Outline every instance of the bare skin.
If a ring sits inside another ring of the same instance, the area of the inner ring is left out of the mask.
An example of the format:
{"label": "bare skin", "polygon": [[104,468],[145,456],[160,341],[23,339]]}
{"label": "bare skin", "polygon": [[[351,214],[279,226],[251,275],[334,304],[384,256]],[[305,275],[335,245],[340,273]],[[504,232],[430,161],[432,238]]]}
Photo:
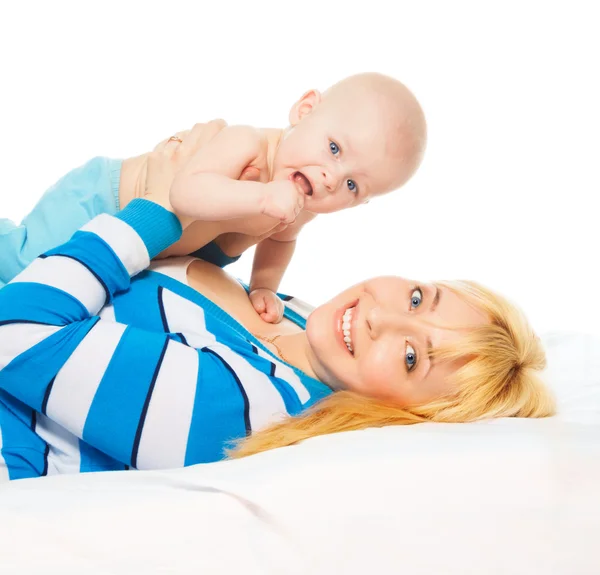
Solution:
{"label": "bare skin", "polygon": [[[187,269],[188,283],[231,315],[255,335],[272,338],[276,335],[278,348],[293,365],[335,389],[347,389],[375,398],[406,406],[424,403],[453,392],[448,381],[458,366],[448,362],[431,362],[428,353],[429,342],[435,348],[459,338],[466,326],[479,326],[489,321],[485,314],[471,306],[449,290],[395,276],[374,278],[351,287],[315,310],[309,318],[306,332],[285,318],[278,324],[268,324],[258,316],[239,283],[221,269],[197,259]],[[352,308],[351,326],[352,352],[346,347],[342,336],[343,312]],[[277,346],[265,344],[277,355]]]}
{"label": "bare skin", "polygon": [[[293,255],[297,237],[304,226],[318,215],[354,207],[401,187],[413,174],[421,163],[426,141],[426,126],[422,110],[411,92],[397,80],[378,74],[361,74],[343,80],[322,94],[316,90],[307,91],[293,106],[289,115],[290,125],[285,130],[222,125],[201,137],[202,145],[175,178],[171,191],[171,201],[177,212],[198,220],[186,232],[180,241],[160,256],[187,255],[215,239],[226,255],[236,256],[257,243],[250,284],[252,305],[264,321],[275,323],[281,321],[283,306],[275,294]],[[142,180],[144,156],[123,167],[139,173]]]}
{"label": "bare skin", "polygon": [[[403,406],[422,404],[453,393],[451,378],[460,364],[432,358],[430,351],[456,341],[467,330],[489,323],[490,318],[447,288],[394,276],[373,278],[352,286],[316,309],[309,316],[305,332],[286,320],[276,325],[265,322],[257,315],[243,288],[224,271],[209,263],[195,260],[187,268],[187,279],[192,288],[205,295],[257,336],[278,337],[277,346],[269,345],[270,349],[291,364],[335,389],[344,389]],[[194,219],[178,212],[171,205],[169,192],[178,164],[176,142],[161,145],[151,156],[145,198],[175,212],[185,230]]]}

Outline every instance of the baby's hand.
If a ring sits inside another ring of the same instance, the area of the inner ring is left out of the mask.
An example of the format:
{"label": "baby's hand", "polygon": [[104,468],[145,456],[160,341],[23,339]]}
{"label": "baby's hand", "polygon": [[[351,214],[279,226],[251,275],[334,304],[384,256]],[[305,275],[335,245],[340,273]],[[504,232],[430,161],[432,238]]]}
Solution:
{"label": "baby's hand", "polygon": [[262,214],[279,220],[285,224],[289,224],[295,221],[298,214],[302,209],[304,205],[304,192],[295,184],[288,180],[279,180],[270,182],[265,185],[265,192],[261,201],[260,208]]}
{"label": "baby's hand", "polygon": [[282,300],[272,291],[266,288],[259,288],[250,292],[249,297],[253,306],[256,311],[265,322],[272,323],[280,323],[283,317],[284,307]]}

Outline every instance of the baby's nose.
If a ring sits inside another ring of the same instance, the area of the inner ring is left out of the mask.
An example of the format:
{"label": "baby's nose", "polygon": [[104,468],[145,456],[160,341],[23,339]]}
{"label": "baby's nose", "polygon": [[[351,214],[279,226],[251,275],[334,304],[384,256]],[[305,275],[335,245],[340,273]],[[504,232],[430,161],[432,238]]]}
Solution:
{"label": "baby's nose", "polygon": [[335,189],[335,180],[332,176],[331,173],[323,169],[322,171],[321,169],[321,174],[323,181],[325,187],[328,192],[334,191]]}

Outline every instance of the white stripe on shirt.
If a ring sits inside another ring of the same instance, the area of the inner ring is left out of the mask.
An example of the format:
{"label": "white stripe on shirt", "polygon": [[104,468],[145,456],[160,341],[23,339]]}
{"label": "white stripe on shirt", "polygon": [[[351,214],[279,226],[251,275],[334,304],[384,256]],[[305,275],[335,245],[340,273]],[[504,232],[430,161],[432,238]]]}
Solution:
{"label": "white stripe on shirt", "polygon": [[159,260],[152,261],[148,269],[155,272],[165,275],[172,278],[185,285],[189,285],[187,278],[187,271],[190,264],[198,259],[192,256],[182,256],[180,257],[171,257]]}
{"label": "white stripe on shirt", "polygon": [[48,444],[47,467],[47,475],[52,475],[74,473],[79,473],[80,469],[80,460],[79,439],[74,435],[42,414],[37,413],[36,418],[35,433]]}
{"label": "white stripe on shirt", "polygon": [[295,391],[300,401],[303,405],[307,403],[311,397],[309,392],[294,371],[287,365],[277,360],[260,348],[257,348],[258,354],[262,357],[269,359],[275,366],[275,376],[286,381]]}
{"label": "white stripe on shirt", "polygon": [[0,326],[0,371],[10,363],[13,359],[63,328],[59,326],[33,325],[29,323],[16,323]]}
{"label": "white stripe on shirt", "polygon": [[217,344],[208,347],[222,358],[233,369],[245,391],[248,399],[250,424],[252,431],[260,430],[269,424],[277,422],[287,415],[285,404],[281,395],[275,387],[267,374],[263,373],[254,367],[244,358],[225,345]]}
{"label": "white stripe on shirt", "polygon": [[99,385],[127,326],[122,324],[99,321],[90,331],[77,347],[57,374],[48,401],[46,411],[47,416],[58,423],[69,422],[69,430],[81,439],[89,410]]}
{"label": "white stripe on shirt", "polygon": [[103,321],[110,322],[116,322],[115,316],[115,312],[113,304],[109,304],[104,307],[100,311],[98,315]]}
{"label": "white stripe on shirt", "polygon": [[[189,345],[198,348],[208,347],[228,363],[235,372],[248,397],[250,425],[252,430],[258,430],[286,415],[285,403],[268,376],[254,367],[245,359],[225,345],[217,342],[215,336],[206,329],[204,310],[195,304],[166,289],[163,292],[162,302],[169,329],[172,333],[182,331],[183,327],[187,325],[188,331],[183,332]],[[189,332],[189,324],[197,326],[194,332]]]}
{"label": "white stripe on shirt", "polygon": [[80,230],[94,233],[100,237],[110,246],[127,270],[130,276],[135,275],[148,267],[150,262],[148,251],[141,237],[135,232],[133,228],[123,221],[107,214],[101,214],[83,226]]}
{"label": "white stripe on shirt", "polygon": [[177,342],[169,341],[152,394],[145,419],[138,450],[136,467],[140,469],[177,468],[184,466],[189,433],[195,401],[199,361],[198,351]]}
{"label": "white stripe on shirt", "polygon": [[304,301],[294,297],[289,300],[284,302],[285,307],[298,314],[306,320],[315,308],[311,305]]}
{"label": "white stripe on shirt", "polygon": [[[174,293],[167,289],[162,289],[162,304],[169,331],[172,333],[177,333],[182,332],[190,346],[200,349],[204,347],[215,343],[216,337],[206,329],[204,310],[194,303]],[[192,324],[195,328],[193,332],[189,331]]]}
{"label": "white stripe on shirt", "polygon": [[4,460],[1,454],[2,446],[2,430],[0,425],[0,484],[9,480],[9,476],[8,469]]}
{"label": "white stripe on shirt", "polygon": [[93,314],[100,309],[106,300],[107,295],[103,286],[86,267],[72,258],[61,256],[51,256],[47,258],[34,260],[31,264],[13,279],[11,283],[30,282],[52,286],[73,296],[85,306],[89,314]]}

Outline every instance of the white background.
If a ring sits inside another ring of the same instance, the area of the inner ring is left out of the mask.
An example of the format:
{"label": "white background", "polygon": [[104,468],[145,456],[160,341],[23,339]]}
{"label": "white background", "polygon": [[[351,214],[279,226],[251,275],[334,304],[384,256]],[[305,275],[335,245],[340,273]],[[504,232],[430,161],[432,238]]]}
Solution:
{"label": "white background", "polygon": [[[368,276],[393,273],[420,279],[476,278],[522,304],[537,329],[600,329],[598,197],[600,190],[600,24],[593,10],[594,2],[510,1],[310,2],[120,2],[2,2],[0,9],[0,156],[2,164],[0,216],[20,220],[44,190],[66,172],[96,155],[125,157],[146,151],[173,132],[214,117],[257,126],[284,128],[290,106],[307,88],[323,89],[348,74],[370,70],[388,73],[407,83],[421,101],[429,123],[429,146],[420,172],[400,191],[353,210],[323,217],[306,228],[281,288],[315,303]],[[251,253],[229,270],[247,280]]]}

